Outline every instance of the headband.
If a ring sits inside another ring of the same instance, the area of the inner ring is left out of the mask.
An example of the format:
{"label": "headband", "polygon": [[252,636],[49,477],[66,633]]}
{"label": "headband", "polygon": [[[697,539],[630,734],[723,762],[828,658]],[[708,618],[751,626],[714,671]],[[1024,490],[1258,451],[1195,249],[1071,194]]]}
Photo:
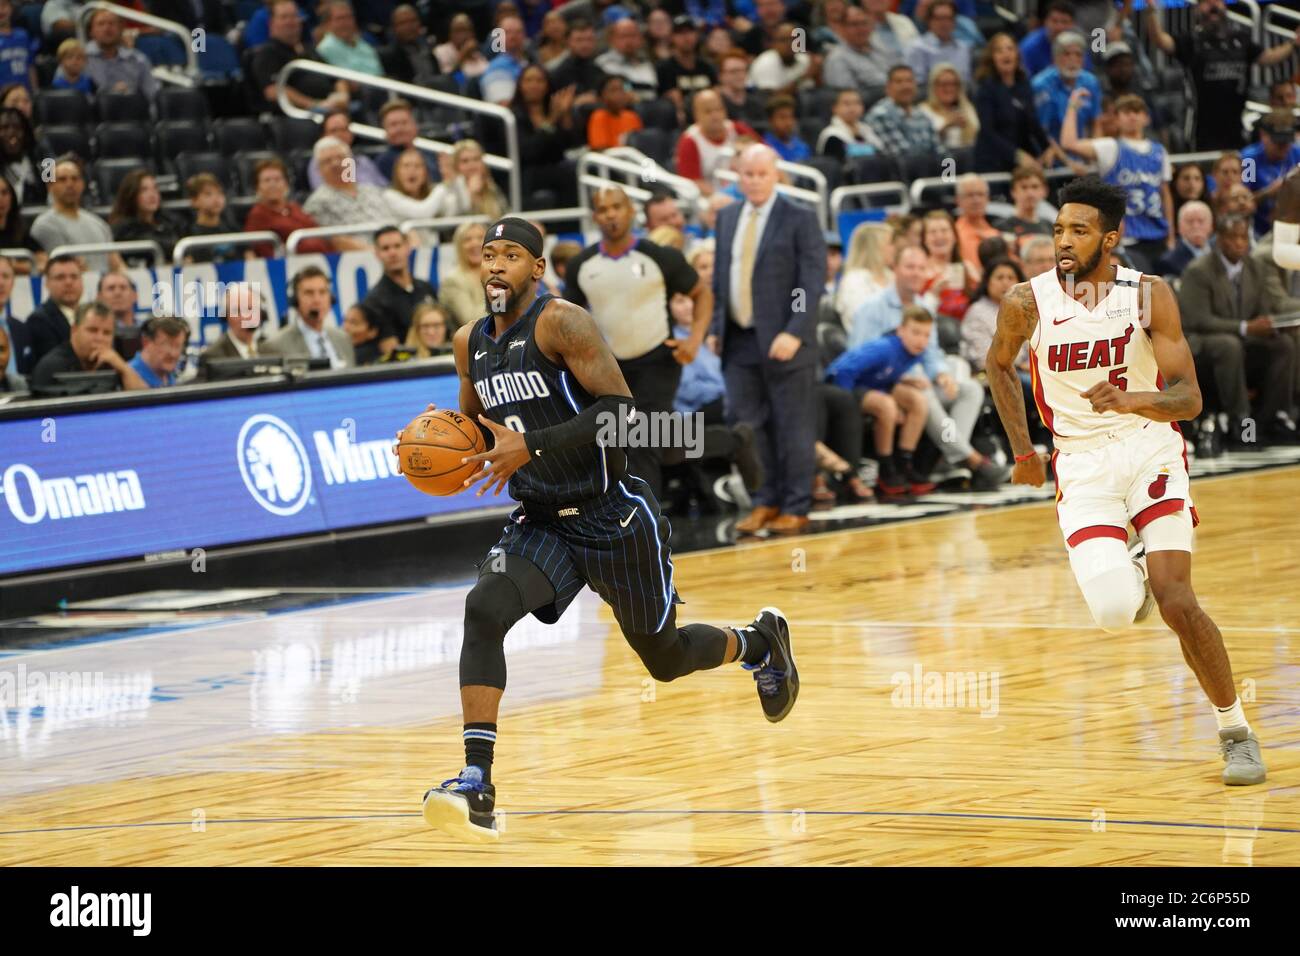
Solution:
{"label": "headband", "polygon": [[485,234],[484,245],[497,240],[507,240],[521,245],[535,258],[541,257],[543,250],[542,236],[535,226],[520,217],[505,217],[490,225]]}

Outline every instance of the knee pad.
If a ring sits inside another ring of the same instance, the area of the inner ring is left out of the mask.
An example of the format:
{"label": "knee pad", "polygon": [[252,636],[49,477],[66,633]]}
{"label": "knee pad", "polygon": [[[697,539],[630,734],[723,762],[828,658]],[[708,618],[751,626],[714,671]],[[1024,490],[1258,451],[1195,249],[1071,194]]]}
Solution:
{"label": "knee pad", "polygon": [[1141,574],[1129,555],[1126,544],[1114,538],[1097,538],[1082,542],[1070,551],[1070,560],[1079,586],[1096,624],[1105,631],[1112,633],[1124,630],[1132,624],[1145,595]]}
{"label": "knee pad", "polygon": [[525,613],[519,589],[507,573],[489,572],[481,576],[466,598],[463,641],[460,658],[460,686],[487,686],[505,689],[506,671],[503,643],[507,632]]}
{"label": "knee pad", "polygon": [[[650,676],[659,682],[667,683],[694,670],[688,664],[689,657],[687,643],[683,642],[682,635],[676,625],[675,606],[670,612],[663,628],[652,634],[641,634],[624,632],[625,639],[641,660]],[[689,631],[689,626],[681,631]]]}

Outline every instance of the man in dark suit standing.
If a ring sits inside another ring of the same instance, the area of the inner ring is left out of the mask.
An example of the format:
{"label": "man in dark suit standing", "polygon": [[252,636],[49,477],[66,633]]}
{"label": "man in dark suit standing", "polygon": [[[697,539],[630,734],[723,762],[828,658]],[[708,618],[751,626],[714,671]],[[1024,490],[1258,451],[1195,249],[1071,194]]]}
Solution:
{"label": "man in dark suit standing", "polygon": [[744,149],[739,162],[740,189],[747,201],[726,206],[718,214],[712,331],[722,358],[730,420],[749,424],[755,432],[766,475],[765,483],[755,495],[755,510],[736,526],[740,534],[753,534],[763,529],[778,533],[797,533],[807,527],[815,465],[815,317],[825,281],[826,249],[823,235],[814,212],[776,194],[777,156],[768,146],[757,144]]}
{"label": "man in dark suit standing", "polygon": [[44,277],[48,296],[25,320],[31,347],[31,362],[33,367],[46,354],[69,339],[76,307],[80,303],[84,293],[82,269],[80,262],[75,256],[60,255],[47,260]]}

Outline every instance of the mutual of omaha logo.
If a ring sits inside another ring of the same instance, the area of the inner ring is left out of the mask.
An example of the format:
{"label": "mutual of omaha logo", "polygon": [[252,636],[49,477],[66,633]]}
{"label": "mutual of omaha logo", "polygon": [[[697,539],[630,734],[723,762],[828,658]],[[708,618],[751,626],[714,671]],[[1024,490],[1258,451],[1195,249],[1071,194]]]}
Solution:
{"label": "mutual of omaha logo", "polygon": [[294,430],[278,417],[267,414],[258,414],[249,418],[241,428],[237,442],[237,454],[241,475],[247,489],[260,506],[273,514],[284,516],[296,514],[307,504],[311,489],[311,467],[305,448]]}

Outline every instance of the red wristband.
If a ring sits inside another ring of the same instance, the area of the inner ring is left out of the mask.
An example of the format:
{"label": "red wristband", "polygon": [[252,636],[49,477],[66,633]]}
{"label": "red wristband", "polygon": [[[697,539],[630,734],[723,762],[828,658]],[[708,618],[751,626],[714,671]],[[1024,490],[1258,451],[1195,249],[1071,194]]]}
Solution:
{"label": "red wristband", "polygon": [[1018,463],[1032,459],[1037,457],[1038,453],[1036,451],[1023,455],[1015,455],[1015,462]]}

